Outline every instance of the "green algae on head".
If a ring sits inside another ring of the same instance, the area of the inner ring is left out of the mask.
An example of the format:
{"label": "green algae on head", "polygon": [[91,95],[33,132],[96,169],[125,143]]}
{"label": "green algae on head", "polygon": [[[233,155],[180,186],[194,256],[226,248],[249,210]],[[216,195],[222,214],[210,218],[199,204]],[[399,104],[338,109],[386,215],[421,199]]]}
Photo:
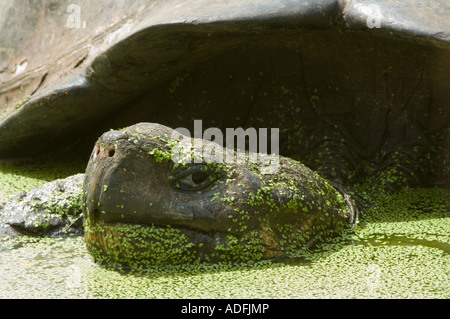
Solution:
{"label": "green algae on head", "polygon": [[[275,174],[262,174],[263,168],[256,163],[241,163],[231,164],[210,162],[175,164],[171,158],[171,151],[177,142],[170,139],[173,129],[157,124],[141,123],[119,131],[111,131],[104,134],[96,144],[86,171],[84,186],[85,243],[97,262],[104,264],[142,267],[204,262],[240,262],[253,261],[289,255],[294,250],[313,246],[341,232],[351,223],[354,213],[348,199],[317,174],[301,164],[288,158],[280,157],[280,168]],[[199,153],[203,150],[193,149]]]}

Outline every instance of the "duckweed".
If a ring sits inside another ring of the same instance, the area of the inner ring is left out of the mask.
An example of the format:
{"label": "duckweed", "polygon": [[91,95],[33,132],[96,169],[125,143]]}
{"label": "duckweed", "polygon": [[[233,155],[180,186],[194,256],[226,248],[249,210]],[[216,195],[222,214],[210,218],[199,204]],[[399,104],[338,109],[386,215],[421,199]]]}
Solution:
{"label": "duckweed", "polygon": [[16,164],[14,165],[5,163],[0,165],[0,203],[8,197],[33,188],[54,180],[64,178],[71,175],[84,172],[87,163],[81,159],[62,160],[58,157],[54,158],[47,158],[30,163]]}
{"label": "duckweed", "polygon": [[86,222],[85,227],[85,237],[88,249],[92,255],[95,262],[112,267],[122,267],[123,265],[133,268],[153,268],[164,265],[175,265],[195,262],[197,259],[192,249],[195,245],[189,241],[187,237],[179,230],[169,226],[163,227],[122,224],[104,226],[103,224],[90,225]]}
{"label": "duckweed", "polygon": [[[450,226],[449,190],[436,188],[424,189],[409,188],[392,195],[380,195],[378,207],[367,210],[359,226],[350,232],[324,243],[313,251],[302,249],[292,252],[290,259],[242,263],[223,262],[212,265],[194,262],[185,265],[139,270],[121,271],[117,269],[99,267],[86,249],[83,237],[53,238],[39,238],[25,237],[0,240],[0,298],[445,298],[450,298],[449,258]],[[26,190],[34,177],[11,179],[17,189]],[[184,239],[179,237],[174,230],[168,230],[167,236],[182,244]],[[237,252],[237,241],[230,238],[232,243],[223,245],[224,249]],[[39,180],[38,184],[55,177],[51,173],[39,172],[44,178]],[[176,247],[172,246],[173,255],[177,256]],[[287,224],[284,230],[292,231]],[[254,233],[255,239],[259,240],[259,235]]]}
{"label": "duckweed", "polygon": [[[385,197],[382,205],[385,209],[372,210],[366,214],[359,227],[342,237],[331,240],[313,251],[303,249],[289,259],[243,263],[219,263],[212,265],[199,263],[142,270],[123,270],[100,267],[94,263],[86,248],[82,237],[56,238],[24,238],[4,240],[0,242],[0,280],[0,298],[233,298],[379,298],[448,299],[450,295],[450,250],[442,243],[449,243],[450,210],[448,206],[449,190],[434,189],[408,189],[391,199]],[[427,203],[432,205],[421,205],[428,208],[418,215],[419,203]],[[412,213],[406,208],[415,206],[417,211]],[[389,211],[394,211],[395,217],[390,216]]]}

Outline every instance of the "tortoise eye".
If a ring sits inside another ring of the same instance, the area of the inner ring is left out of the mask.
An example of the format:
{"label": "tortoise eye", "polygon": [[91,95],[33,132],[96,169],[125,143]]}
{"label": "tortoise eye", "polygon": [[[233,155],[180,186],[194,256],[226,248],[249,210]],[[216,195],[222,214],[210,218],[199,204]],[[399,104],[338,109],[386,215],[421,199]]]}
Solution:
{"label": "tortoise eye", "polygon": [[185,168],[173,176],[171,183],[171,187],[184,191],[196,191],[204,189],[211,185],[218,177],[216,173],[212,172],[208,166],[204,165],[196,165]]}

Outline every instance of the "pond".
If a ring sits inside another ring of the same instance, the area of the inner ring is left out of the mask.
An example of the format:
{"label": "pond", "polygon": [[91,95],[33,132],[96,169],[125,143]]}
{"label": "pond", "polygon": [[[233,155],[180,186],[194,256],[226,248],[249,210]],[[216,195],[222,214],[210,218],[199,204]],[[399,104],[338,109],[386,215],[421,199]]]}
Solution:
{"label": "pond", "polygon": [[[435,189],[407,189],[381,203],[378,209],[366,212],[357,228],[313,251],[303,251],[289,259],[230,265],[225,264],[128,271],[106,268],[95,264],[87,251],[82,237],[48,238],[35,238],[29,237],[0,239],[0,298],[227,298],[445,298],[450,298],[450,190]],[[0,166],[0,200],[7,196],[57,178],[83,171],[83,163],[77,162],[64,164],[64,168],[50,162],[17,167],[6,165]]]}

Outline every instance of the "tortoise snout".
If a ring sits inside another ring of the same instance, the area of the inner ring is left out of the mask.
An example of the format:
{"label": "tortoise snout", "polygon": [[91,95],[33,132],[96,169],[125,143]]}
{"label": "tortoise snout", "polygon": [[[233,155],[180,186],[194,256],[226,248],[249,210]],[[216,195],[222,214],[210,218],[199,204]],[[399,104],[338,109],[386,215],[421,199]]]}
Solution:
{"label": "tortoise snout", "polygon": [[121,139],[126,138],[126,136],[123,132],[117,131],[109,131],[102,135],[98,142],[97,142],[95,146],[92,155],[94,161],[98,158],[106,158],[110,157],[111,158],[116,155],[118,141]]}

